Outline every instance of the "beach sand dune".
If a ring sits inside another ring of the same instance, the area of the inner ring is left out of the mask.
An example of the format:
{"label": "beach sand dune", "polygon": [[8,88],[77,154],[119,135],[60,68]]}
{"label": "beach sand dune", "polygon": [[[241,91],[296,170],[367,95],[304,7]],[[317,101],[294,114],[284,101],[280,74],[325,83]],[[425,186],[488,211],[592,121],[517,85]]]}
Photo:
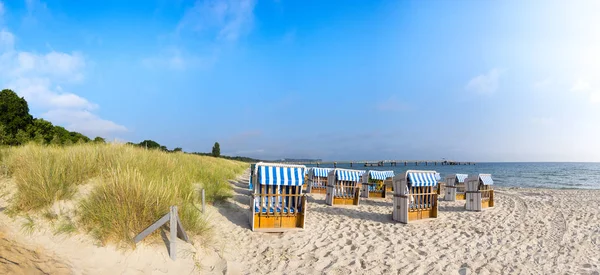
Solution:
{"label": "beach sand dune", "polygon": [[59,275],[66,274],[71,274],[71,267],[53,257],[49,256],[48,252],[41,249],[33,249],[27,248],[20,244],[8,238],[4,232],[0,230],[0,274],[12,274],[16,275],[23,274],[31,275],[38,274],[55,274]]}
{"label": "beach sand dune", "polygon": [[310,195],[306,231],[279,233],[259,233],[250,231],[248,223],[249,192],[247,188],[247,181],[242,180],[234,183],[235,195],[233,199],[217,205],[215,219],[216,229],[221,237],[219,251],[227,262],[224,269],[214,269],[215,273],[224,271],[247,274],[474,274],[546,274],[565,273],[598,274],[600,267],[600,190],[565,190],[498,188],[496,207],[482,212],[468,212],[464,210],[464,201],[450,202],[440,201],[439,218],[405,225],[391,221],[392,199],[362,199],[360,206],[331,207],[324,204],[324,195]]}

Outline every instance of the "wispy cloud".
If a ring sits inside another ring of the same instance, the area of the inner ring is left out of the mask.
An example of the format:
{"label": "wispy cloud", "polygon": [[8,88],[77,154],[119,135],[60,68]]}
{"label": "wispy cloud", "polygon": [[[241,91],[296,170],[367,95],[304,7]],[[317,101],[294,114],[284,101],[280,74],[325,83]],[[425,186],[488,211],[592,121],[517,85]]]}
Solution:
{"label": "wispy cloud", "polygon": [[391,96],[391,97],[384,101],[377,104],[376,109],[380,111],[404,111],[408,110],[409,106],[405,103],[399,100],[398,100],[396,96]]}
{"label": "wispy cloud", "polygon": [[243,35],[249,32],[253,26],[254,14],[255,0],[208,0],[204,1],[198,0],[191,8],[187,10],[177,27],[177,32],[189,29],[193,31],[207,33],[218,40],[235,41]]}
{"label": "wispy cloud", "polygon": [[577,78],[570,89],[570,91],[588,97],[589,102],[593,104],[599,104],[600,102],[600,91],[597,91],[590,82],[586,79],[582,78]]}
{"label": "wispy cloud", "polygon": [[5,12],[4,4],[1,0],[0,3],[0,24]]}
{"label": "wispy cloud", "polygon": [[164,69],[164,68],[181,71],[191,68],[209,68],[218,60],[218,51],[214,51],[213,53],[202,58],[187,52],[185,52],[178,48],[171,48],[156,56],[144,58],[140,61],[144,67],[151,69]]}
{"label": "wispy cloud", "polygon": [[[253,27],[255,0],[197,0],[194,5],[186,10],[171,36],[171,45],[156,55],[142,59],[142,64],[148,68],[164,68],[174,70],[185,70],[191,68],[209,68],[218,60],[222,48],[226,45],[231,45],[250,32]],[[199,49],[188,49],[181,41],[191,40],[203,40],[206,47],[202,49],[203,53],[199,53]]]}
{"label": "wispy cloud", "polygon": [[492,68],[488,73],[479,75],[473,78],[467,83],[466,88],[467,90],[475,92],[481,94],[493,94],[498,91],[499,86],[499,82],[502,71],[497,68]]}
{"label": "wispy cloud", "polygon": [[581,78],[580,78],[575,81],[570,90],[570,91],[575,92],[587,92],[591,89],[591,85],[588,81]]}
{"label": "wispy cloud", "polygon": [[38,20],[45,20],[50,16],[50,12],[47,6],[44,2],[37,0],[25,0],[27,12],[23,19],[23,23],[33,25],[37,24]]}
{"label": "wispy cloud", "polygon": [[40,54],[24,51],[20,51],[15,48],[15,39],[13,34],[3,29],[0,33],[0,84],[13,90],[26,99],[31,107],[44,113],[40,116],[56,124],[61,125],[70,130],[93,136],[98,135],[108,136],[128,130],[123,126],[100,118],[91,112],[98,109],[98,105],[76,94],[64,91],[61,84],[76,84],[85,80],[84,73],[86,65],[86,58],[80,53],[67,53],[54,51],[44,54]]}

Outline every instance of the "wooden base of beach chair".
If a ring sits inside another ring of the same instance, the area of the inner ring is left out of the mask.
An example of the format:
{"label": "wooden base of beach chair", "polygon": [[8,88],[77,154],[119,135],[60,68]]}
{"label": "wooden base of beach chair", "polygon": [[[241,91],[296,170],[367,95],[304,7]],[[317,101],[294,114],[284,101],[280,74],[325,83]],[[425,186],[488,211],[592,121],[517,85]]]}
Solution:
{"label": "wooden base of beach chair", "polygon": [[297,215],[281,216],[263,215],[259,214],[255,214],[254,219],[254,231],[273,232],[279,232],[286,231],[290,229],[303,229],[304,221],[304,215],[302,214]]}
{"label": "wooden base of beach chair", "polygon": [[426,219],[433,218],[437,218],[438,214],[437,208],[431,208],[433,209],[425,210],[409,211],[408,214],[408,220],[411,221]]}
{"label": "wooden base of beach chair", "polygon": [[492,190],[489,195],[489,197],[482,197],[482,193],[480,192],[467,192],[466,195],[466,200],[465,209],[471,211],[481,211],[485,209],[494,207],[493,192]]}
{"label": "wooden base of beach chair", "polygon": [[333,200],[333,204],[336,205],[358,205],[358,199],[357,197],[353,198],[345,197],[334,197]]}
{"label": "wooden base of beach chair", "polygon": [[385,198],[385,192],[368,192],[368,198]]}
{"label": "wooden base of beach chair", "polygon": [[[419,207],[409,206],[409,197],[404,195],[394,195],[393,202],[393,206],[392,219],[406,224],[412,221],[429,219],[438,217],[438,210],[437,193],[423,193],[421,194],[410,194],[414,201],[421,201],[432,202],[428,206],[422,205]],[[430,188],[427,192],[434,192]],[[419,189],[419,187],[412,189]]]}
{"label": "wooden base of beach chair", "polygon": [[312,187],[310,193],[313,194],[326,194],[326,188],[320,188]]}

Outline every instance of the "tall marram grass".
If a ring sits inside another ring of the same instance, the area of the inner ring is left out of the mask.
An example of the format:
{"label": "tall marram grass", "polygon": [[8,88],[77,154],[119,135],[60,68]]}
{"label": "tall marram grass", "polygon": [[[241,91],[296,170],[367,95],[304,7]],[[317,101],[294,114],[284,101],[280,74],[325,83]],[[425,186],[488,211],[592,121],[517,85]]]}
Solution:
{"label": "tall marram grass", "polygon": [[201,234],[207,227],[195,205],[198,200],[199,188],[204,188],[208,202],[222,199],[231,196],[231,188],[227,180],[233,178],[247,168],[247,164],[223,159],[178,153],[170,153],[117,144],[80,144],[64,147],[56,147],[31,144],[23,146],[4,149],[0,149],[0,162],[5,165],[17,184],[17,191],[13,204],[15,210],[25,212],[42,209],[51,205],[56,201],[71,199],[76,192],[78,186],[94,182],[93,188],[88,196],[79,201],[78,223],[104,243],[109,242],[130,242],[134,236],[166,213],[171,205],[177,205],[182,222],[187,231]]}

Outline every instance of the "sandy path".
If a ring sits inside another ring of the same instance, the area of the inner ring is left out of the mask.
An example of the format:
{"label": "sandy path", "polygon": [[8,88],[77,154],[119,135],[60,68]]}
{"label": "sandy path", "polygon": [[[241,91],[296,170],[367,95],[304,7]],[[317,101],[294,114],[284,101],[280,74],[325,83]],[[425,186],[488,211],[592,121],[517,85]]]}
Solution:
{"label": "sandy path", "polygon": [[598,274],[600,265],[600,190],[498,189],[496,208],[477,213],[463,211],[464,202],[440,202],[440,215],[438,219],[405,225],[391,221],[391,199],[362,199],[359,207],[333,207],[324,205],[324,195],[310,195],[306,231],[281,233],[258,233],[250,231],[248,223],[248,198],[247,179],[233,183],[236,196],[227,202],[217,205],[215,219],[218,233],[221,237],[221,252],[226,263],[218,272],[257,274],[421,274],[552,274],[565,273]]}

